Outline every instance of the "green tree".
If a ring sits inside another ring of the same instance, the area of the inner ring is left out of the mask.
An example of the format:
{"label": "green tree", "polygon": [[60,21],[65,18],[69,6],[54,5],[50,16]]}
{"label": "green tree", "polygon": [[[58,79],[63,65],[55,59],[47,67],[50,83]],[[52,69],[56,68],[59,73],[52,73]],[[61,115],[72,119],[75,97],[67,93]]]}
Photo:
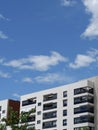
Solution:
{"label": "green tree", "polygon": [[6,126],[10,126],[12,129],[13,130],[35,130],[35,128],[28,128],[28,119],[32,113],[33,113],[37,110],[35,109],[34,108],[27,112],[21,112],[20,116],[19,117],[18,112],[13,110],[14,109],[10,107],[8,111],[9,114],[7,115],[9,115],[7,119],[5,118],[2,119],[2,122],[4,122],[4,124],[0,124],[1,126],[0,125],[0,130],[6,130]]}
{"label": "green tree", "polygon": [[4,124],[0,124],[0,130],[6,130],[6,125]]}
{"label": "green tree", "polygon": [[89,128],[90,127],[87,126],[79,128],[79,130],[89,130]]}

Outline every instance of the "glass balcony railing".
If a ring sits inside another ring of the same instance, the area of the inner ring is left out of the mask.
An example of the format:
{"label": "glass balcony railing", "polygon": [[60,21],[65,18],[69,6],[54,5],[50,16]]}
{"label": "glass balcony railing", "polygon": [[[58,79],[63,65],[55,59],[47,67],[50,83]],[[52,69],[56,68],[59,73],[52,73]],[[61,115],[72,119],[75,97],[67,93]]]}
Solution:
{"label": "glass balcony railing", "polygon": [[56,118],[57,116],[57,111],[51,111],[53,112],[43,113],[43,119],[45,119]]}
{"label": "glass balcony railing", "polygon": [[94,127],[86,126],[82,127],[79,127],[73,129],[75,130],[95,130]]}
{"label": "glass balcony railing", "polygon": [[56,121],[57,120],[53,121],[43,122],[43,129],[56,127],[57,126]]}
{"label": "glass balcony railing", "polygon": [[93,94],[94,92],[93,88],[86,86],[88,87],[85,87],[74,89],[74,95],[85,93],[89,93]]}
{"label": "glass balcony railing", "polygon": [[48,101],[52,100],[57,99],[57,93],[53,94],[51,94],[45,95],[43,97],[43,101]]}
{"label": "glass balcony railing", "polygon": [[22,106],[26,106],[29,105],[37,103],[36,102],[36,98],[32,98],[22,101]]}
{"label": "glass balcony railing", "polygon": [[48,110],[57,108],[57,103],[48,103],[43,105],[43,110]]}
{"label": "glass balcony railing", "polygon": [[94,113],[94,107],[90,105],[85,105],[75,108],[74,109],[74,114],[84,113],[85,112]]}
{"label": "glass balcony railing", "polygon": [[94,123],[94,116],[88,115],[84,115],[79,117],[74,118],[74,124],[85,123]]}
{"label": "glass balcony railing", "polygon": [[90,103],[94,103],[94,97],[89,95],[84,95],[86,96],[82,96],[74,98],[74,104],[78,104],[87,102]]}

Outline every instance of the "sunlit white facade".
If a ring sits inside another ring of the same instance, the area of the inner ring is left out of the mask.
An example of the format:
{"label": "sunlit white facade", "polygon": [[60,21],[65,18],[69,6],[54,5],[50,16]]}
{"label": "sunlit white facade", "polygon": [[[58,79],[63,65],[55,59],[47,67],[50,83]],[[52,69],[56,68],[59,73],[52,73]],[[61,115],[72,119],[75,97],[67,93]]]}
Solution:
{"label": "sunlit white facade", "polygon": [[27,112],[32,109],[35,109],[35,111],[30,117],[28,120],[29,126],[35,127],[36,130],[85,130],[82,128],[86,128],[88,130],[98,130],[98,85],[98,77],[93,77],[95,78],[91,78],[83,80],[70,84],[54,88],[42,91],[29,94],[21,96],[21,102],[20,109],[20,113],[23,112]]}

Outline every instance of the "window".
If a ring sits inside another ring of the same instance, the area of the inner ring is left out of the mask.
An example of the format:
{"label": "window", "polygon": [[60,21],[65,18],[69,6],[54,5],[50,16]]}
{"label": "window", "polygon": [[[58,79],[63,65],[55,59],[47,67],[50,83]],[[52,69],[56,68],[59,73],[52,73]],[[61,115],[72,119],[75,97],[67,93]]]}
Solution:
{"label": "window", "polygon": [[2,108],[0,105],[0,112]]}
{"label": "window", "polygon": [[2,110],[3,115],[5,112],[5,110]]}
{"label": "window", "polygon": [[37,124],[40,124],[42,122],[39,120],[38,119]]}
{"label": "window", "polygon": [[63,97],[67,97],[67,91],[64,91],[63,93]]}
{"label": "window", "polygon": [[63,126],[66,126],[67,124],[67,119],[64,119],[63,122]]}
{"label": "window", "polygon": [[39,111],[38,110],[37,115],[41,115],[41,111]]}
{"label": "window", "polygon": [[67,100],[63,100],[63,106],[67,106]]}
{"label": "window", "polygon": [[41,102],[40,103],[39,101],[38,106],[41,106]]}
{"label": "window", "polygon": [[63,116],[67,116],[67,110],[63,110]]}

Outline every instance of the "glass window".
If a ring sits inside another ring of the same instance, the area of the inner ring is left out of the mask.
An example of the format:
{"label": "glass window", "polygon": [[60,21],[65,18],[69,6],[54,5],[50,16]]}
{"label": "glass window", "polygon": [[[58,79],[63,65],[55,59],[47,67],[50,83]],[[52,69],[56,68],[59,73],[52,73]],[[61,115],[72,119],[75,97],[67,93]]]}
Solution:
{"label": "glass window", "polygon": [[67,91],[64,91],[63,93],[63,97],[67,97]]}
{"label": "glass window", "polygon": [[66,126],[67,124],[67,119],[64,119],[63,122],[63,126]]}
{"label": "glass window", "polygon": [[63,110],[63,116],[67,116],[67,110]]}
{"label": "glass window", "polygon": [[67,106],[67,100],[63,100],[63,106]]}

